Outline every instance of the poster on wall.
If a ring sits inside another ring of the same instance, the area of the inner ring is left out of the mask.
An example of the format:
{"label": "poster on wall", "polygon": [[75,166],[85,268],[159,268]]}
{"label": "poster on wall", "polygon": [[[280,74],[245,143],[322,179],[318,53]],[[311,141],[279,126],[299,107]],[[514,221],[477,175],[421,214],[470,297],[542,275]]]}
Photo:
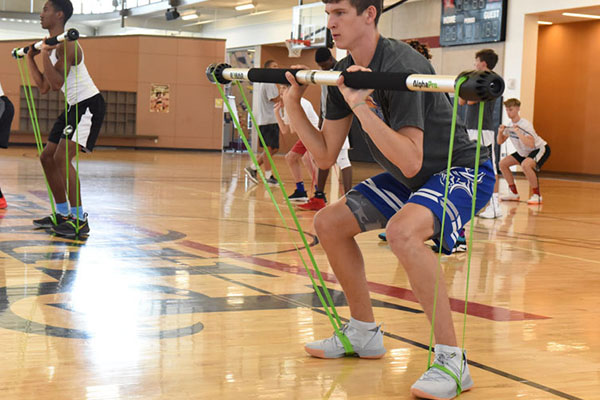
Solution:
{"label": "poster on wall", "polygon": [[164,85],[152,84],[151,90],[150,101],[150,112],[169,113],[169,85]]}

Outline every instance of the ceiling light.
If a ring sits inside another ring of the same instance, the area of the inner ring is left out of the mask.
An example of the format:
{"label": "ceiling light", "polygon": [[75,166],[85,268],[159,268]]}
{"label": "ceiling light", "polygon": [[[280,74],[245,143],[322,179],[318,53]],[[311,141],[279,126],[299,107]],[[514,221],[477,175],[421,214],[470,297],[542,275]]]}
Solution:
{"label": "ceiling light", "polygon": [[199,18],[199,16],[196,12],[195,10],[187,10],[183,12],[181,12],[181,19],[184,20],[190,20]]}
{"label": "ceiling light", "polygon": [[244,4],[236,6],[235,9],[238,11],[253,9],[255,7],[253,3],[247,3],[249,4]]}
{"label": "ceiling light", "polygon": [[579,13],[575,13],[565,12],[566,13],[562,13],[562,15],[572,17],[587,18],[596,19],[600,19],[600,15],[583,14]]}
{"label": "ceiling light", "polygon": [[541,25],[551,25],[554,23],[547,21],[538,21],[538,24]]}

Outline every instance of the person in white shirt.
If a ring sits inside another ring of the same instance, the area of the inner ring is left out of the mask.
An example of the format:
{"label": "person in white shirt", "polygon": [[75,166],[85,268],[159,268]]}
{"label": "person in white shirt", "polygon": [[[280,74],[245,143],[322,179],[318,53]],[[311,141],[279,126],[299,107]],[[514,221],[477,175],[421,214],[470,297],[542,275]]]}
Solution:
{"label": "person in white shirt", "polygon": [[[274,107],[280,100],[279,91],[276,84],[268,83],[255,83],[254,88],[258,95],[258,101],[254,106],[256,111],[255,115],[259,129],[270,154],[273,155],[277,153],[279,149],[279,128],[275,116]],[[272,175],[271,166],[265,152],[258,156],[258,166],[264,165],[266,182],[271,185],[277,185],[277,180]],[[253,164],[245,168],[245,173],[252,182],[258,183],[258,178],[257,167]],[[275,69],[279,68],[278,63],[273,60],[267,60],[264,64],[264,68],[271,68]],[[258,143],[262,148],[262,141]]]}
{"label": "person in white shirt", "polygon": [[[289,196],[290,201],[307,201],[308,197],[304,185],[302,174],[301,163],[303,161],[312,178],[311,183],[314,184],[316,172],[316,166],[301,140],[298,140],[286,155],[285,158],[294,179],[296,186],[294,193]],[[275,107],[275,114],[280,131],[284,135],[288,135],[295,132],[294,127],[290,125],[289,118],[284,108],[283,100],[280,100]],[[301,105],[306,115],[313,126],[318,130],[319,118],[310,102],[305,98],[301,98]]]}
{"label": "person in white shirt", "polygon": [[[31,45],[27,54],[27,61],[34,81],[42,94],[52,91],[62,90],[67,99],[68,107],[57,119],[49,134],[48,141],[40,157],[41,162],[56,204],[57,214],[32,221],[35,227],[49,229],[59,235],[72,238],[89,234],[87,214],[83,212],[78,174],[73,165],[72,161],[77,151],[91,152],[101,129],[106,107],[102,96],[91,78],[85,65],[85,58],[82,47],[74,42],[67,42],[52,46],[44,44],[40,52]],[[73,13],[72,3],[68,0],[48,0],[44,5],[40,17],[42,28],[47,30],[52,38],[64,32],[66,23]],[[43,73],[39,68],[35,59],[38,54],[43,68]],[[77,63],[74,57],[77,50]],[[67,77],[65,81],[65,70]]]}
{"label": "person in white shirt", "polygon": [[519,113],[521,103],[518,99],[512,98],[504,102],[507,114],[511,121],[508,126],[500,125],[497,139],[499,146],[510,138],[513,145],[517,151],[503,158],[499,164],[502,174],[509,186],[511,192],[500,197],[502,201],[519,201],[520,197],[518,193],[510,167],[516,165],[521,165],[533,193],[527,204],[541,204],[542,202],[536,171],[539,171],[550,155],[550,148],[546,141],[537,134],[531,122],[521,117]]}

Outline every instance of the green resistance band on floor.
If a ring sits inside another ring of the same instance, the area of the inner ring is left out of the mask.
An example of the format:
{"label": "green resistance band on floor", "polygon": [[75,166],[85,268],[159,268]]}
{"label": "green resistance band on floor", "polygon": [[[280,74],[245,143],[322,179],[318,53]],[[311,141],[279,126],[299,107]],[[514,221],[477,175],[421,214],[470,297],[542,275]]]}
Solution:
{"label": "green resistance band on floor", "polygon": [[[427,368],[435,368],[443,370],[443,366],[439,366],[431,363],[431,359],[435,326],[435,320],[437,305],[438,291],[441,272],[441,259],[444,235],[451,167],[457,119],[459,94],[460,86],[468,79],[462,76],[457,82],[455,89],[452,120],[446,176],[443,211],[438,253],[438,262],[436,272],[436,278],[434,292],[434,299],[431,323]],[[479,110],[478,131],[474,171],[473,195],[472,200],[471,218],[468,250],[468,263],[466,287],[463,332],[461,348],[464,348],[466,332],[466,320],[468,301],[468,296],[472,250],[472,245],[474,225],[473,223],[475,212],[477,188],[479,171],[480,151],[484,107],[484,103],[480,102]],[[461,368],[460,377],[457,381],[457,396],[462,392],[461,388],[463,368],[462,358],[463,354],[461,350],[460,360]],[[455,378],[453,374],[449,374]]]}
{"label": "green resistance band on floor", "polygon": [[[39,124],[30,80],[29,75],[29,71],[26,59],[21,67],[22,58],[17,58],[17,63],[19,70],[31,121],[34,133],[34,136],[39,157],[41,157],[43,146]],[[42,169],[44,178],[48,194],[52,212],[51,217],[55,225],[57,223],[56,216],[56,209],[54,200],[47,177],[43,168]]]}
{"label": "green resistance band on floor", "polygon": [[[280,176],[271,156],[259,128],[246,97],[242,86],[239,81],[235,81],[243,97],[244,101],[254,125],[257,129],[258,135],[273,171],[273,174],[277,180],[297,229],[303,242],[312,264],[321,284],[329,305],[326,302],[300,250],[293,239],[292,240],[319,299],[334,329],[336,335],[340,340],[345,349],[346,355],[351,355],[355,353],[349,340],[342,331],[342,324],[329,292],[319,269],[313,255],[308,242],[291,203],[284,189]],[[291,230],[273,194],[259,165],[255,155],[245,136],[237,118],[230,105],[221,84],[219,84],[213,71],[213,77],[217,83],[218,89],[237,129],[248,151],[253,164],[257,167],[257,171],[275,207],[289,235]]]}

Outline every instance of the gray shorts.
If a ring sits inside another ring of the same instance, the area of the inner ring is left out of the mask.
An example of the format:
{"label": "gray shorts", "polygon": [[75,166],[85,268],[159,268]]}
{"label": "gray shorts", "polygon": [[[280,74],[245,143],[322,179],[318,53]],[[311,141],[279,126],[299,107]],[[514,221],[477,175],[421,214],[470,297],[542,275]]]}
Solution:
{"label": "gray shorts", "polygon": [[[389,220],[361,193],[354,189],[351,189],[346,195],[346,206],[351,210],[357,221],[362,232],[386,228],[387,224]],[[432,237],[439,237],[441,230],[441,224],[438,218],[432,213],[434,217],[434,232]]]}

